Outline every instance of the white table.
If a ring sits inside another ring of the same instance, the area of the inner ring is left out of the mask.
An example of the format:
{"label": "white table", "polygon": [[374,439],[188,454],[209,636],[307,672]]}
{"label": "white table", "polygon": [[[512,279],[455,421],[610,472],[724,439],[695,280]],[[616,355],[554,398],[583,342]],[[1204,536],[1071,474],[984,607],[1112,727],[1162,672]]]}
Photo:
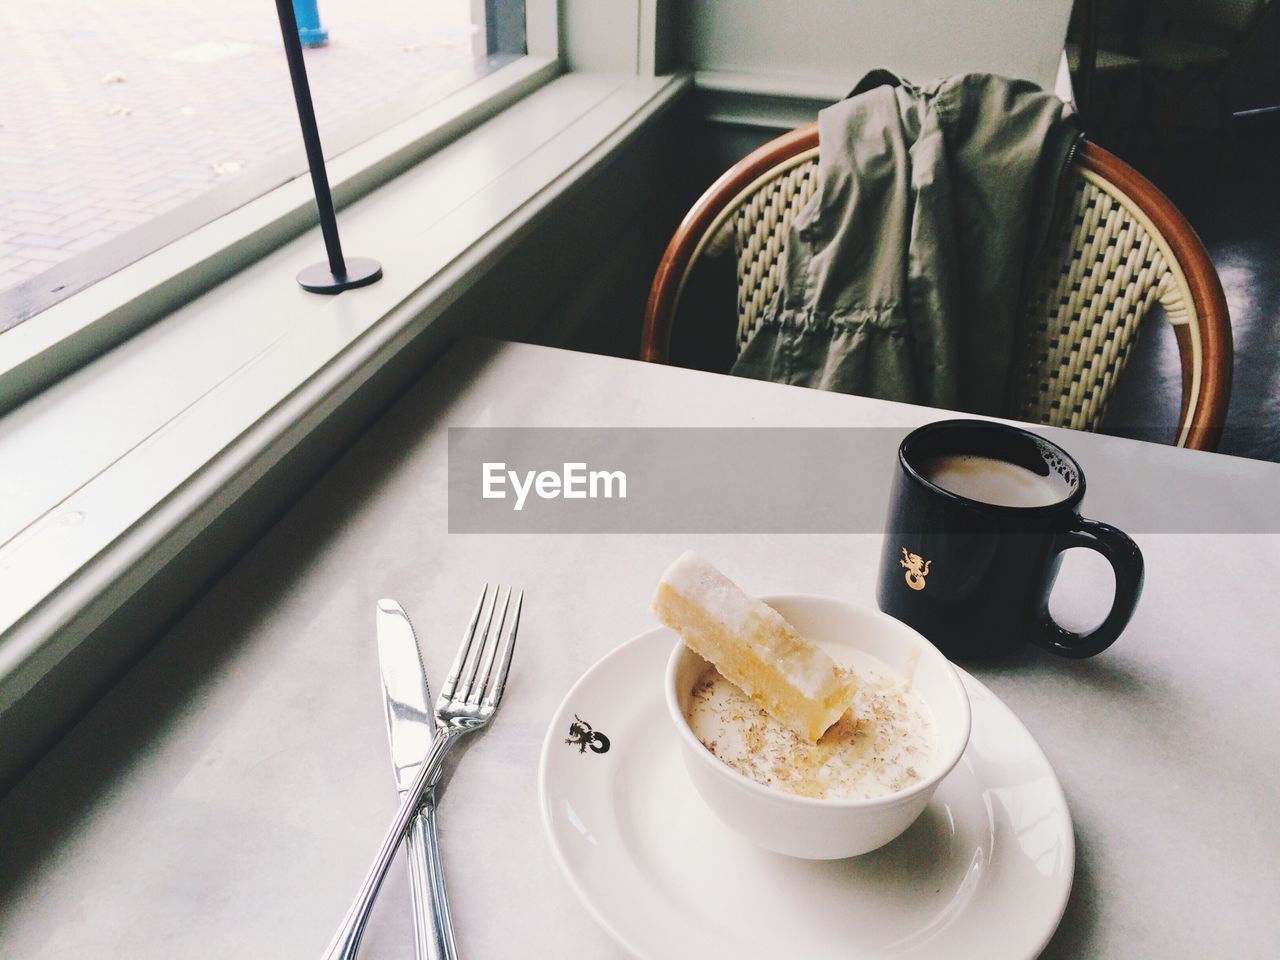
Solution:
{"label": "white table", "polygon": [[[826,592],[872,604],[879,535],[449,535],[444,486],[447,425],[911,426],[942,415],[936,411],[541,348],[472,341],[455,348],[328,473],[0,805],[0,955],[28,960],[69,957],[315,958],[342,915],[396,805],[380,704],[372,610],[381,595],[401,599],[419,627],[428,672],[438,685],[481,581],[498,578],[524,585],[528,593],[516,670],[496,727],[471,747],[449,786],[442,812],[443,845],[464,957],[611,958],[622,954],[591,921],[555,868],[540,824],[535,792],[537,758],[547,720],[572,681],[602,654],[651,625],[646,602],[664,564],[689,545],[722,562],[751,592]],[[1075,886],[1066,915],[1046,957],[1273,958],[1280,954],[1279,746],[1277,732],[1280,536],[1267,532],[1239,535],[1136,534],[1147,559],[1147,589],[1129,630],[1111,650],[1094,660],[1068,663],[1034,651],[996,665],[967,665],[1020,715],[1054,764],[1072,808],[1078,845]],[[1258,502],[1257,490],[1280,485],[1278,467],[1102,437],[1054,433],[1083,462],[1093,490],[1124,482],[1135,462],[1162,465],[1174,490],[1180,475],[1221,476],[1220,497],[1264,531],[1278,530],[1274,501]],[[375,913],[363,957],[411,958],[407,883],[397,862]],[[1098,608],[1111,587],[1104,565],[1068,563],[1056,603],[1069,613]],[[866,489],[881,495],[891,464],[867,464]]]}

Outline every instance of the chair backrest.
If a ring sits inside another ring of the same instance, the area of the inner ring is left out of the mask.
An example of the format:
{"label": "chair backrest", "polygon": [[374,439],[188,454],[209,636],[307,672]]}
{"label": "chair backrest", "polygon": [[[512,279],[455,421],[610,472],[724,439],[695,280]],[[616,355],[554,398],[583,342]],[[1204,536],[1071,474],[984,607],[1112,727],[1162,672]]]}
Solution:
{"label": "chair backrest", "polygon": [[[1232,368],[1230,319],[1219,279],[1201,243],[1180,213],[1153,185],[1116,156],[1086,142],[1075,156],[1070,179],[1072,192],[1045,255],[1033,274],[1026,319],[1028,334],[1016,367],[1014,396],[1007,416],[1033,422],[1090,430],[1098,427],[1141,323],[1153,304],[1159,302],[1175,331],[1183,367],[1183,396],[1175,444],[1200,449],[1215,448],[1227,412]],[[737,268],[737,342],[739,352],[757,328],[781,278],[783,245],[794,217],[817,190],[817,124],[788,133],[761,147],[725,173],[690,210],[668,246],[651,287],[641,350],[642,359],[666,363],[671,329],[682,291],[703,252],[732,238]]]}

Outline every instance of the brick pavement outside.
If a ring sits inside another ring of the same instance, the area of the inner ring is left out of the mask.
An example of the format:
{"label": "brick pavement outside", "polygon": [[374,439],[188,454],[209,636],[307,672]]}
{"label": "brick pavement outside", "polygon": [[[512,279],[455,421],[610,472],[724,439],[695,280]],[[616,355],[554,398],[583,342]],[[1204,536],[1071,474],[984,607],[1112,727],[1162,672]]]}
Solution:
{"label": "brick pavement outside", "polygon": [[[175,3],[170,0],[15,0],[0,4],[0,256],[0,290],[7,289],[76,254],[102,244],[285,151],[300,151],[301,140],[274,5],[268,0],[216,0],[204,3]],[[329,46],[305,51],[308,72],[323,139],[325,131],[413,89],[424,90],[472,63],[471,0],[319,0],[321,19],[330,34]]]}

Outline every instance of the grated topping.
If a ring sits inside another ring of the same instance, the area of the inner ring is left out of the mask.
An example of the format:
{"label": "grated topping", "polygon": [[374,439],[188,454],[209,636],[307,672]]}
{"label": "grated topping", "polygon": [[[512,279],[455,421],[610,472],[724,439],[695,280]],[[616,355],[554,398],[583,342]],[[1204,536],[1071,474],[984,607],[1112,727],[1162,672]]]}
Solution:
{"label": "grated topping", "polygon": [[762,784],[803,796],[833,799],[868,799],[887,795],[909,787],[929,772],[936,752],[933,715],[919,695],[908,689],[908,682],[878,661],[862,656],[856,673],[860,681],[852,707],[813,745],[776,720],[712,667],[694,689],[686,715],[692,731],[709,751],[733,769]]}

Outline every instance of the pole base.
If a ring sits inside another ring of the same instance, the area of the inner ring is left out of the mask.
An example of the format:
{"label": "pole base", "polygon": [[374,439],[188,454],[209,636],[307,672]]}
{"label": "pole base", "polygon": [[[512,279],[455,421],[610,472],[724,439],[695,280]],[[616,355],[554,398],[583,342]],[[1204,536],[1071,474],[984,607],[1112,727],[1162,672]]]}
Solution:
{"label": "pole base", "polygon": [[346,271],[340,275],[331,272],[328,262],[315,264],[300,271],[296,279],[301,287],[309,292],[324,294],[336,294],[346,290],[365,286],[374,283],[382,277],[382,267],[375,259],[358,257],[348,257],[345,261]]}
{"label": "pole base", "polygon": [[323,27],[300,27],[298,32],[300,41],[303,47],[312,48],[327,46],[329,39],[329,35],[327,29]]}

